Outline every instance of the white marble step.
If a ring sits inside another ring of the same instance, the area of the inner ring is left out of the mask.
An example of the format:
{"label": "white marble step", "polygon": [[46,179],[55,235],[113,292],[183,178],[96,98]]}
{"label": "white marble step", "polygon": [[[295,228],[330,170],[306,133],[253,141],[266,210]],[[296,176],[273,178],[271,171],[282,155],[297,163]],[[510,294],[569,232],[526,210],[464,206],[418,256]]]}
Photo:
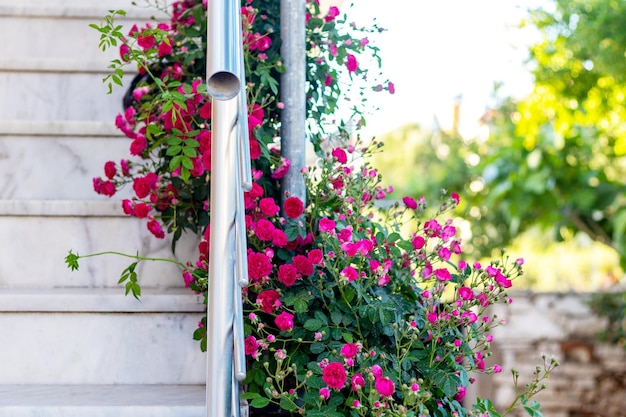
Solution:
{"label": "white marble step", "polygon": [[205,379],[206,356],[192,336],[205,309],[199,297],[184,289],[154,290],[143,295],[141,301],[124,296],[121,288],[109,289],[4,289],[0,291],[0,385],[55,385],[128,384],[149,385],[160,384],[173,385],[182,384],[189,385],[202,384]]}
{"label": "white marble step", "polygon": [[205,417],[206,413],[204,385],[0,385],[0,417]]}

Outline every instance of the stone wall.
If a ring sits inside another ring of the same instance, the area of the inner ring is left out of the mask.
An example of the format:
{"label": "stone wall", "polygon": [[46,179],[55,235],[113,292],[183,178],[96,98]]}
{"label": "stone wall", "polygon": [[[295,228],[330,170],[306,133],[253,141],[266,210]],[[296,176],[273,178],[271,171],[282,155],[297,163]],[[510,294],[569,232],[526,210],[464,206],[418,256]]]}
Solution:
{"label": "stone wall", "polygon": [[[544,365],[541,357],[544,353],[549,358],[554,356],[560,364],[546,382],[547,388],[535,397],[541,404],[545,417],[626,417],[626,349],[598,342],[594,335],[604,327],[606,321],[592,314],[586,303],[590,294],[564,293],[519,293],[512,293],[513,303],[508,306],[499,306],[496,312],[499,318],[505,318],[508,325],[495,329],[494,336],[492,363],[499,363],[505,371],[496,375],[479,377],[472,394],[493,399],[499,411],[505,409],[515,397],[510,368],[520,371],[520,386],[524,387],[537,366]],[[516,415],[525,415],[522,409]]]}

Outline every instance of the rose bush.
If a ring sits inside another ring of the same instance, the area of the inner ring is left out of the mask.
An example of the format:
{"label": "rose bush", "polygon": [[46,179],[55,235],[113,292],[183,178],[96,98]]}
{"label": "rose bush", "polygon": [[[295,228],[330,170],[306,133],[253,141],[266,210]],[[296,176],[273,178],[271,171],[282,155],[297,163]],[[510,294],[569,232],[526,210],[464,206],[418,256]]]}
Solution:
{"label": "rose bush", "polygon": [[[358,30],[355,24],[348,25],[336,6],[322,12],[316,0],[307,2],[307,96],[308,134],[318,154],[318,162],[302,171],[307,191],[306,201],[284,194],[279,181],[292,164],[280,155],[280,104],[279,2],[275,0],[245,0],[242,9],[253,186],[244,196],[249,284],[243,291],[245,318],[245,352],[249,360],[244,395],[254,409],[276,404],[285,411],[313,416],[442,416],[499,415],[489,400],[478,400],[472,407],[464,405],[465,392],[475,373],[500,373],[498,364],[488,364],[492,329],[503,321],[489,314],[489,305],[512,302],[507,294],[524,261],[506,256],[484,265],[465,259],[456,227],[449,215],[460,202],[459,195],[444,191],[434,208],[406,196],[401,203],[381,204],[389,190],[368,158],[383,145],[348,134],[347,124],[335,115],[346,97],[346,88],[395,91],[392,82],[375,83],[361,63],[378,55],[365,34],[378,28]],[[101,32],[101,47],[119,47],[120,58],[113,61],[106,83],[121,85],[127,63],[137,64],[138,72],[125,99],[126,110],[116,118],[116,125],[129,138],[131,158],[105,162],[104,177],[92,180],[96,192],[111,197],[124,185],[131,185],[135,196],[121,202],[125,214],[146,220],[148,230],[158,239],[170,233],[174,244],[186,230],[200,235],[199,258],[180,264],[185,285],[193,291],[206,294],[208,284],[209,186],[211,167],[211,102],[203,82],[206,51],[206,3],[187,0],[173,3],[170,22],[131,28],[125,35],[115,21],[118,10],[93,27]],[[521,390],[513,405],[520,400],[531,415],[540,415],[538,404],[528,402],[556,363],[551,361]],[[121,275],[128,294],[141,295],[135,269],[142,256],[130,256],[136,259]],[[193,335],[206,350],[206,316]],[[355,105],[350,117],[364,124],[364,108]],[[81,256],[71,252],[65,261],[76,270]]]}

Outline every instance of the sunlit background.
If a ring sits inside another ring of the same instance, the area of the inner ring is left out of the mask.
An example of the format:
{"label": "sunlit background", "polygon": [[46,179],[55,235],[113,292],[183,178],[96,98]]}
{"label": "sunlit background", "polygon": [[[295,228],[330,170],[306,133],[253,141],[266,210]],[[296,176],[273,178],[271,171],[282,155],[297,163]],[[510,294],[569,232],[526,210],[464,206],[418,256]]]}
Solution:
{"label": "sunlit background", "polygon": [[[551,8],[550,2],[538,0],[526,1],[485,0],[481,1],[451,0],[433,1],[411,0],[357,0],[351,4],[347,1],[339,2],[341,9],[348,13],[348,20],[364,24],[374,22],[387,31],[371,36],[372,42],[380,48],[383,75],[395,84],[395,95],[384,92],[373,93],[370,99],[378,109],[366,118],[368,124],[362,131],[362,137],[380,137],[408,125],[418,125],[422,133],[452,129],[454,123],[459,134],[469,140],[480,135],[480,118],[497,104],[495,86],[499,85],[497,97],[523,98],[533,90],[533,82],[528,61],[528,48],[540,38],[533,25],[522,25],[528,17],[528,10],[539,6]],[[606,288],[621,272],[616,253],[603,245],[592,242],[583,235],[565,243],[553,243],[551,235],[533,230],[520,236],[509,248],[511,252],[526,259],[526,276],[518,285],[544,291],[590,291]],[[408,152],[410,144],[393,142],[395,149],[386,149],[387,159],[398,157],[393,164],[402,166],[403,160],[400,154]],[[411,176],[412,165],[405,165],[405,175]],[[386,181],[392,185],[395,181],[393,175]]]}

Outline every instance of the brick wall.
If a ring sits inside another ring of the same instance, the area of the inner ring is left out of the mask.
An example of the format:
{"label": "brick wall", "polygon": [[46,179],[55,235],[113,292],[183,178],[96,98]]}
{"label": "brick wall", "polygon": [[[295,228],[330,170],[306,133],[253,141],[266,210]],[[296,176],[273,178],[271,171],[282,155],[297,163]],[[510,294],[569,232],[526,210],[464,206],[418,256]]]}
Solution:
{"label": "brick wall", "polygon": [[[506,318],[508,325],[495,329],[492,362],[500,364],[504,370],[501,374],[479,377],[471,394],[493,399],[499,410],[505,409],[515,396],[510,369],[514,368],[520,372],[520,386],[525,386],[537,365],[542,365],[541,355],[554,356],[560,364],[547,381],[547,389],[534,398],[542,404],[542,411],[546,417],[617,417],[626,416],[626,348],[604,344],[597,341],[595,335],[605,324],[604,320],[592,314],[586,303],[590,294],[564,293],[533,293],[520,292],[511,294],[514,301],[510,306],[499,306],[495,312],[499,318]],[[526,415],[522,410],[515,415]]]}

